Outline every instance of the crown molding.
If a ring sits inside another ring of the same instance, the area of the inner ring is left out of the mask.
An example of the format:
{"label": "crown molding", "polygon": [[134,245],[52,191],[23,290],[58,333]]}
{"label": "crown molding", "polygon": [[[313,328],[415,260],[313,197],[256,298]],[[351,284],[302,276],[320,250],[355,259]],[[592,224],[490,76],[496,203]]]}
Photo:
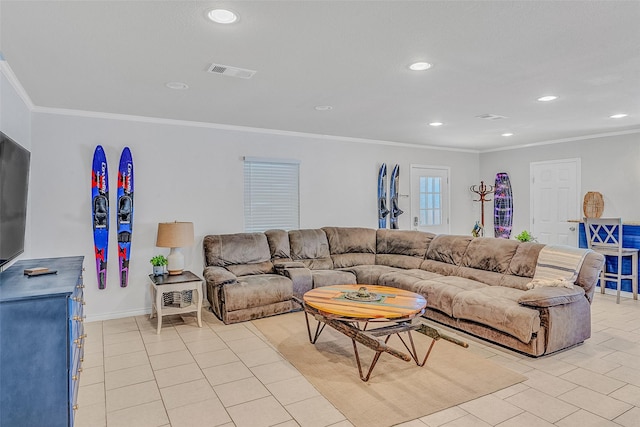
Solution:
{"label": "crown molding", "polygon": [[14,89],[30,111],[33,112],[35,108],[35,106],[31,99],[15,75],[8,63],[4,58],[0,51],[0,71],[5,77]]}
{"label": "crown molding", "polygon": [[309,133],[283,130],[212,123],[141,116],[80,110],[55,108],[51,107],[39,107],[37,106],[33,108],[33,112],[45,114],[62,115],[92,118],[127,121],[178,126],[205,128],[230,131],[256,133],[310,139],[318,139],[342,142],[357,143],[392,146],[399,147],[471,153],[477,154],[481,152],[477,150],[444,147],[379,140]]}
{"label": "crown molding", "polygon": [[564,138],[560,139],[544,141],[509,147],[490,149],[480,151],[480,154],[512,150],[556,144],[594,139],[606,137],[616,136],[640,133],[640,129],[629,129],[631,130],[618,131],[595,134],[590,134],[581,136]]}

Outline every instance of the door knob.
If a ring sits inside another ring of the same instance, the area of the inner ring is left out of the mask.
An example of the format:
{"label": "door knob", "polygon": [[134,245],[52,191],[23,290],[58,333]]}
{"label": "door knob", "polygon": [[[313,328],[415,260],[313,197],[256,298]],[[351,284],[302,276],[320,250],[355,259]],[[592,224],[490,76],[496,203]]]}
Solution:
{"label": "door knob", "polygon": [[576,229],[576,227],[572,226],[570,227],[569,228],[570,231],[575,231]]}

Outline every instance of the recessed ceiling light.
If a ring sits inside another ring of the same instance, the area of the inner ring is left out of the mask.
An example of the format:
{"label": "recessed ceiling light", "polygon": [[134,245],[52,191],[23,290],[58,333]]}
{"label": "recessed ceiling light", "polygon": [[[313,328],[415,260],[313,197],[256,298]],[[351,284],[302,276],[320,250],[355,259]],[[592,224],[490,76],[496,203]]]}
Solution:
{"label": "recessed ceiling light", "polygon": [[432,64],[425,62],[417,62],[410,65],[409,68],[410,69],[414,71],[423,71],[428,69],[432,67]]}
{"label": "recessed ceiling light", "polygon": [[543,96],[537,99],[539,101],[543,102],[547,102],[552,101],[557,99],[559,97],[552,95],[546,95],[548,96]]}
{"label": "recessed ceiling light", "polygon": [[441,126],[444,124],[441,122],[432,122],[430,123],[429,124],[429,125],[435,127]]}
{"label": "recessed ceiling light", "polygon": [[209,11],[207,15],[209,19],[216,23],[225,24],[230,24],[236,22],[238,19],[238,15],[232,11],[225,9],[214,9]]}
{"label": "recessed ceiling light", "polygon": [[629,115],[622,113],[618,114],[615,114],[610,116],[610,118],[616,119],[621,118],[627,117]]}
{"label": "recessed ceiling light", "polygon": [[513,136],[513,133],[506,132],[508,133],[503,133],[502,136],[505,137]]}
{"label": "recessed ceiling light", "polygon": [[189,88],[190,87],[186,84],[182,82],[170,82],[166,84],[166,87],[177,90],[184,90]]}
{"label": "recessed ceiling light", "polygon": [[313,107],[318,111],[328,111],[333,109],[333,107],[329,105],[320,105]]}

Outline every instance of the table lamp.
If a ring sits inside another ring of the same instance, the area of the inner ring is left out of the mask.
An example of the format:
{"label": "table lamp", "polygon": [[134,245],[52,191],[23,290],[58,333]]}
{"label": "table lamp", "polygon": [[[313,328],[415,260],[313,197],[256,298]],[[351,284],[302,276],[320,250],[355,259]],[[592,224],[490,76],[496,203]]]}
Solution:
{"label": "table lamp", "polygon": [[177,275],[182,273],[184,269],[184,256],[180,248],[190,246],[194,243],[194,230],[192,222],[177,222],[159,223],[158,226],[156,246],[172,248],[167,258],[168,263],[167,268],[170,275]]}

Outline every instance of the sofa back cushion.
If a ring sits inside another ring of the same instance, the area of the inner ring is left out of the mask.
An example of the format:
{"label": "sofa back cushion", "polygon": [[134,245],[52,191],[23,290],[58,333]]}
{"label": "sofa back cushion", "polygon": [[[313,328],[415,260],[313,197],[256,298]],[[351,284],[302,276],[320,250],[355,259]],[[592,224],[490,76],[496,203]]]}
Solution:
{"label": "sofa back cushion", "polygon": [[203,241],[203,246],[206,266],[218,266],[226,268],[237,276],[271,273],[273,272],[273,265],[270,260],[270,251],[266,236],[262,233],[237,233],[239,234],[216,235],[206,235]]}
{"label": "sofa back cushion", "polygon": [[530,242],[520,243],[512,259],[508,269],[508,274],[521,277],[532,278],[535,272],[538,256],[541,250],[546,245]]}
{"label": "sofa back cushion", "polygon": [[378,265],[384,265],[408,269],[415,269],[419,268],[432,241],[436,235],[431,233],[409,230],[396,230],[378,229],[376,232],[376,252],[375,263]]}
{"label": "sofa back cushion", "polygon": [[520,243],[515,240],[485,237],[479,237],[473,239],[469,244],[462,259],[461,266],[487,271],[499,273],[506,273]]}
{"label": "sofa back cushion", "polygon": [[289,239],[287,231],[278,229],[271,229],[273,230],[268,230],[264,233],[267,239],[270,251],[270,254],[272,261],[291,261]]}
{"label": "sofa back cushion", "polygon": [[333,263],[330,254],[328,241],[324,230],[320,229],[304,229],[302,230],[293,230],[289,231],[289,239],[291,254],[291,258],[295,261],[301,261],[309,268],[313,270],[320,269],[333,269]]}
{"label": "sofa back cushion", "polygon": [[327,237],[330,253],[333,263],[334,268],[341,268],[350,267],[358,265],[371,265],[375,264],[376,239],[376,229],[360,228],[330,227],[324,227],[323,229]]}
{"label": "sofa back cushion", "polygon": [[427,259],[441,262],[458,266],[460,265],[463,257],[473,237],[469,236],[453,235],[437,235],[432,240],[427,252]]}

